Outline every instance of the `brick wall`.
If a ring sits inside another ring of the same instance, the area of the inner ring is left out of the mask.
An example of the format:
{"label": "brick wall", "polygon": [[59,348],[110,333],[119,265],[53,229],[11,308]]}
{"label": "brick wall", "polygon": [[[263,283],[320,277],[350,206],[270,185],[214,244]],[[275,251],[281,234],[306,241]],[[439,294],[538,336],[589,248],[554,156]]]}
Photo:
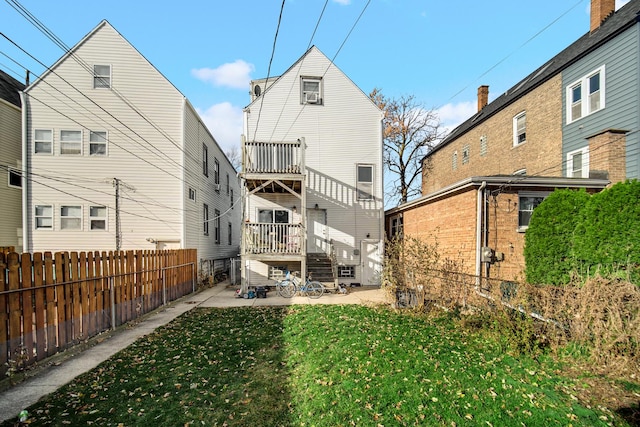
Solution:
{"label": "brick wall", "polygon": [[[510,175],[519,170],[526,169],[527,175],[562,176],[562,82],[559,74],[507,107],[439,150],[432,155],[430,168],[426,168],[422,180],[422,194],[425,195],[471,176]],[[526,110],[526,142],[513,147],[513,117]],[[463,164],[462,154],[465,147],[469,147],[469,161]],[[458,152],[456,169],[452,169],[452,160],[454,152]],[[482,144],[486,144],[486,153],[481,153]]]}
{"label": "brick wall", "polygon": [[608,130],[589,138],[589,166],[590,174],[601,172],[606,174],[606,178],[610,180],[612,184],[626,180],[626,131]]}

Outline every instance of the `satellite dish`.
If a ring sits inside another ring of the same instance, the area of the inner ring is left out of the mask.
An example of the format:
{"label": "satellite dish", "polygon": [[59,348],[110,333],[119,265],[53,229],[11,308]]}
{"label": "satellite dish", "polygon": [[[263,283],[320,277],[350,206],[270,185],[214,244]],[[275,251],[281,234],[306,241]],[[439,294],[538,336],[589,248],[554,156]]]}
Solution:
{"label": "satellite dish", "polygon": [[257,98],[258,97],[261,95],[261,87],[259,85],[255,85],[254,90],[254,94]]}

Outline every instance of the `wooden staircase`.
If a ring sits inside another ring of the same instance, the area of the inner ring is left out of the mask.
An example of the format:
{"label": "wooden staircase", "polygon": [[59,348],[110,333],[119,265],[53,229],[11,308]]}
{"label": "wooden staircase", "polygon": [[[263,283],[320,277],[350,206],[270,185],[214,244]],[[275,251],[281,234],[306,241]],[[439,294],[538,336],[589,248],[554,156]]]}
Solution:
{"label": "wooden staircase", "polygon": [[312,280],[316,280],[321,282],[327,287],[335,287],[335,278],[333,272],[332,262],[329,256],[324,253],[307,253],[307,271],[311,276]]}

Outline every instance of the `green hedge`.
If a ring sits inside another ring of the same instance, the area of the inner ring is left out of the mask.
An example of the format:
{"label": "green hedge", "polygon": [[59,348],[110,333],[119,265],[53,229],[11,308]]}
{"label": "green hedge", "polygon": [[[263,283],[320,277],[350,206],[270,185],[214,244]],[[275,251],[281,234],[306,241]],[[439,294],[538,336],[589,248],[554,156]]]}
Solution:
{"label": "green hedge", "polygon": [[556,190],[534,210],[525,238],[525,274],[528,282],[538,284],[547,284],[556,285],[569,283],[571,274],[575,273],[585,276],[597,271],[604,275],[621,274],[640,285],[640,270],[640,182],[633,180],[619,183],[590,197],[584,190]]}
{"label": "green hedge", "polygon": [[525,237],[524,255],[526,264],[525,273],[528,282],[538,284],[554,284],[569,283],[572,271],[576,269],[575,259],[573,255],[573,243],[576,221],[591,196],[585,191],[564,189],[554,191],[534,210]]}

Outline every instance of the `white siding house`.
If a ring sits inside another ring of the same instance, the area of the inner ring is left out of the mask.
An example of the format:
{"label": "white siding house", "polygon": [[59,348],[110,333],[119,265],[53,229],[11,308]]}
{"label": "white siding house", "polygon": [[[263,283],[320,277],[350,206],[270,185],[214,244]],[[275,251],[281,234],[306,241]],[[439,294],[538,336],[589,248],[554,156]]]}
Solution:
{"label": "white siding house", "polygon": [[24,85],[0,70],[0,247],[13,247],[16,252],[22,252],[22,243],[21,174],[22,167],[21,156],[21,109],[19,92],[24,89]]}
{"label": "white siding house", "polygon": [[76,251],[145,249],[197,248],[201,260],[229,258],[238,254],[240,234],[240,208],[232,209],[232,195],[239,195],[240,185],[233,167],[186,98],[120,34],[107,21],[103,21],[25,90],[23,100],[27,120],[24,124],[24,149],[27,168],[24,232],[26,251]]}
{"label": "white siding house", "polygon": [[[382,111],[314,45],[280,77],[252,81],[252,102],[244,109],[243,166],[242,175],[245,194],[242,252],[245,284],[249,286],[273,283],[284,271],[314,272],[313,278],[325,282],[370,285],[378,285],[383,255],[383,238]],[[331,271],[326,275],[314,264],[323,258],[330,260]]]}

